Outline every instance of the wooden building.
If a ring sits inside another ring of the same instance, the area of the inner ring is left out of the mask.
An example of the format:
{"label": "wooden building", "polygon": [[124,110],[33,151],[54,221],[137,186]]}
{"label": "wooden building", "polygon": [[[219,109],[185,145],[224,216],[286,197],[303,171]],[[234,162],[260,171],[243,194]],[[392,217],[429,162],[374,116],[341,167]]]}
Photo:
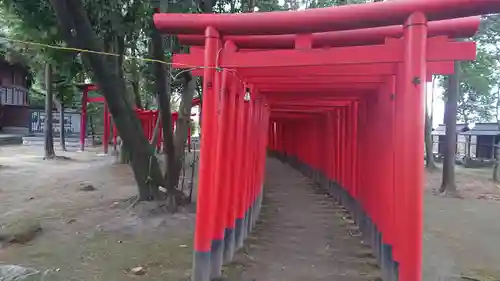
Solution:
{"label": "wooden building", "polygon": [[[498,123],[478,123],[470,129],[466,124],[457,124],[457,156],[470,156],[471,158],[484,159],[494,159],[495,155],[495,146],[500,142],[500,132]],[[445,124],[441,124],[432,132],[433,138],[433,150],[434,154],[442,155],[444,151]]]}
{"label": "wooden building", "polygon": [[29,89],[31,81],[29,70],[25,67],[19,64],[11,64],[0,57],[0,133],[10,133],[23,134],[28,132],[29,122],[30,117],[28,87]]}

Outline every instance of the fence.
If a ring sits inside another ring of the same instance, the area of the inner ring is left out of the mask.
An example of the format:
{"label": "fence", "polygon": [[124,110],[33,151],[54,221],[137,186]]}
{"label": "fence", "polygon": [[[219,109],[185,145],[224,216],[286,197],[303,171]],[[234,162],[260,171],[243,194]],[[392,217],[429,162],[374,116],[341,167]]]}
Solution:
{"label": "fence", "polygon": [[[67,110],[64,114],[64,128],[66,136],[74,135],[78,135],[80,131],[80,113],[73,110]],[[33,109],[30,113],[29,128],[29,132],[33,134],[43,134],[45,130],[45,119],[46,115],[44,110],[40,109]],[[60,130],[60,115],[58,111],[53,111],[53,120],[52,129],[54,133],[59,134]]]}

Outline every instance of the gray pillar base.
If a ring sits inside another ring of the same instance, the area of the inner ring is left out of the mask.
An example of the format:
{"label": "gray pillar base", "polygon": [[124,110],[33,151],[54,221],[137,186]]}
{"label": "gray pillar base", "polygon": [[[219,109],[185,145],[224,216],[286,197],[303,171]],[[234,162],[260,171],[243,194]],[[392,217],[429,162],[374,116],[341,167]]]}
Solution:
{"label": "gray pillar base", "polygon": [[258,214],[257,205],[257,199],[255,199],[252,206],[251,211],[252,213],[250,222],[251,226],[251,230],[252,232],[254,228],[256,223]]}
{"label": "gray pillar base", "polygon": [[381,267],[384,280],[391,281],[399,281],[395,279],[394,280],[393,271],[394,273],[393,265],[392,252],[392,248],[390,245],[383,243],[382,246],[382,262]]}
{"label": "gray pillar base", "polygon": [[209,252],[202,252],[196,251],[194,252],[193,261],[193,265],[191,281],[210,281],[211,279],[210,275],[211,271],[210,260],[211,262],[211,253]]}
{"label": "gray pillar base", "polygon": [[235,248],[235,241],[236,243],[235,237],[235,233],[234,229],[228,228],[230,229],[225,229],[224,244],[223,255],[223,259],[224,263],[227,263],[232,261],[234,256]]}
{"label": "gray pillar base", "polygon": [[383,260],[382,253],[382,239],[381,232],[377,229],[379,228],[375,228],[376,238],[375,243],[376,241],[376,246],[375,251],[377,254],[377,261],[380,266],[382,265],[382,258]]}
{"label": "gray pillar base", "polygon": [[244,241],[244,233],[243,235],[244,229],[244,219],[238,218],[235,223],[235,233],[236,249],[239,249],[243,247]]}
{"label": "gray pillar base", "polygon": [[224,240],[214,240],[212,241],[211,250],[211,259],[210,263],[211,267],[211,272],[210,276],[212,279],[219,278],[222,276],[223,255],[224,245]]}
{"label": "gray pillar base", "polygon": [[[248,209],[245,213],[245,216],[242,223],[243,225],[242,232],[242,236],[243,242],[248,236],[249,231],[248,226],[249,226],[248,224],[249,214]],[[243,243],[241,244],[243,245]]]}
{"label": "gray pillar base", "polygon": [[391,274],[393,278],[393,280],[398,281],[399,279],[399,263],[397,261],[393,261],[392,271]]}
{"label": "gray pillar base", "polygon": [[261,211],[263,198],[263,188],[262,188],[257,200],[257,220],[259,219]]}
{"label": "gray pillar base", "polygon": [[248,216],[247,217],[247,230],[246,237],[248,237],[252,231],[253,229],[254,211],[254,203],[252,203],[252,204],[249,208],[247,212]]}

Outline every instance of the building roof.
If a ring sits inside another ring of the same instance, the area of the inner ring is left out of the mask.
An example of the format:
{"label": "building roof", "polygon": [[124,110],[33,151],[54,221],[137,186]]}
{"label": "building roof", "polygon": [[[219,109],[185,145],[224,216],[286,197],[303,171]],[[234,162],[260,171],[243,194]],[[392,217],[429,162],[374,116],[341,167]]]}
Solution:
{"label": "building roof", "polygon": [[[479,135],[491,136],[500,135],[500,131],[498,123],[494,122],[489,123],[477,123],[473,128],[469,129],[467,124],[457,124],[457,134],[464,135],[470,135],[481,136]],[[439,136],[446,134],[445,124],[440,124],[437,128],[433,130],[432,135],[437,135]]]}

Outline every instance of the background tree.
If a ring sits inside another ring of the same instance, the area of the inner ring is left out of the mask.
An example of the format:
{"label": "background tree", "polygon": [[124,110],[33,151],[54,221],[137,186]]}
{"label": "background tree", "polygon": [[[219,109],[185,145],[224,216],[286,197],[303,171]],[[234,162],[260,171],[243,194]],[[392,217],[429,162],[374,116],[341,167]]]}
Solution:
{"label": "background tree", "polygon": [[441,193],[445,193],[451,195],[455,195],[457,191],[455,179],[455,163],[456,141],[457,104],[460,88],[460,62],[455,62],[455,73],[447,78],[449,85],[445,95],[446,99],[445,108],[445,116],[444,114],[446,128],[445,145],[445,153],[443,165],[442,185],[439,190]]}
{"label": "background tree", "polygon": [[[478,42],[484,47],[484,51],[488,56],[488,62],[487,66],[490,68],[491,72],[490,86],[492,90],[495,101],[495,110],[494,115],[500,131],[500,120],[499,116],[500,104],[500,74],[498,71],[500,64],[500,48],[498,45],[500,38],[500,15],[490,15],[483,18],[480,30],[477,37]],[[496,142],[495,153],[495,161],[492,179],[497,182],[500,180],[500,146]]]}
{"label": "background tree", "polygon": [[52,81],[52,68],[50,63],[46,63],[45,70],[45,76],[46,94],[44,129],[44,144],[45,154],[44,159],[48,160],[50,159],[54,159],[55,155],[53,142],[52,117],[53,100]]}
{"label": "background tree", "polygon": [[[479,122],[491,122],[497,116],[498,92],[493,89],[498,89],[498,84],[499,78],[497,69],[500,61],[500,48],[498,48],[496,43],[499,38],[500,24],[498,20],[498,15],[494,15],[483,18],[480,30],[473,38],[478,44],[477,60],[464,62],[460,62],[461,77],[458,83],[457,109],[456,118],[460,122],[464,123],[467,125]],[[446,139],[454,138],[455,144],[447,140],[445,146],[445,150],[449,156],[455,161],[456,146],[456,128],[449,128],[447,122],[446,135]],[[453,193],[456,188],[453,178],[452,169],[445,168],[443,164],[443,185],[440,191],[448,191],[448,185]],[[447,94],[454,92],[454,89],[449,87],[455,86],[456,81],[449,81],[452,77],[443,79],[442,84],[445,90],[445,100],[447,103],[445,110],[445,123],[451,118],[446,111],[448,110],[448,105]],[[494,175],[498,172],[499,162],[494,167]],[[470,148],[470,138],[466,138],[466,146]],[[452,137],[448,134],[455,132]],[[467,156],[471,155],[468,150]],[[446,147],[452,145],[452,148]],[[450,154],[453,150],[453,156]]]}
{"label": "background tree", "polygon": [[[433,171],[437,169],[434,159],[433,152],[433,141],[431,133],[432,133],[432,114],[433,100],[432,100],[430,109],[427,101],[428,97],[428,93],[426,91],[425,100],[425,126],[424,130],[425,130],[424,134],[425,152],[425,163],[426,167],[429,171]],[[434,91],[435,87],[434,88],[436,81],[434,76],[432,82],[432,96]]]}

